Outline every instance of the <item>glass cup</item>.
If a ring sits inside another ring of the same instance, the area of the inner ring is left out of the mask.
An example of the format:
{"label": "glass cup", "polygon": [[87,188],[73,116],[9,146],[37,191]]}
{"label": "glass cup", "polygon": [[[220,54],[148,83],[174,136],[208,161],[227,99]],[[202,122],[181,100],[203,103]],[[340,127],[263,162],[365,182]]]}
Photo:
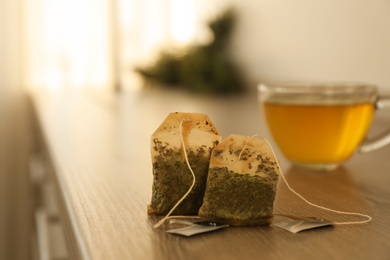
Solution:
{"label": "glass cup", "polygon": [[376,86],[367,84],[337,83],[289,82],[280,83],[259,84],[258,89],[259,100],[270,132],[277,145],[288,160],[297,165],[309,168],[323,170],[332,170],[350,158],[356,151],[369,152],[390,143],[390,132],[369,142],[363,142],[370,128],[376,109],[390,107],[390,99],[379,97]]}

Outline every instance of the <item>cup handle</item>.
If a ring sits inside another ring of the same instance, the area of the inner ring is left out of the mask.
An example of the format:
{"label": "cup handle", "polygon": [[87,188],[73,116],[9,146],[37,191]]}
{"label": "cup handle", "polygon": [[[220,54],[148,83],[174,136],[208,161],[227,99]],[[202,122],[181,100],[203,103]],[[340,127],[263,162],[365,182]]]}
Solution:
{"label": "cup handle", "polygon": [[[363,153],[367,153],[378,149],[381,148],[386,145],[390,144],[390,130],[388,130],[388,131],[370,140],[365,141],[358,149],[358,152]],[[385,97],[387,98],[380,98],[376,101],[375,106],[377,110],[379,110],[385,108],[390,108],[390,97]]]}

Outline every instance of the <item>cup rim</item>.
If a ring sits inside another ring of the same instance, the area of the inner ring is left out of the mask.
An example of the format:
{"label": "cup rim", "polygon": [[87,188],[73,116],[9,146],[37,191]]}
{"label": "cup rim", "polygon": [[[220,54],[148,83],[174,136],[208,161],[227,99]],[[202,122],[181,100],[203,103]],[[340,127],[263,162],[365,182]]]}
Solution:
{"label": "cup rim", "polygon": [[352,93],[377,93],[377,86],[376,84],[360,82],[340,81],[293,81],[278,81],[260,82],[258,85],[258,92],[266,89],[271,90],[274,92],[297,93],[322,93],[333,94]]}

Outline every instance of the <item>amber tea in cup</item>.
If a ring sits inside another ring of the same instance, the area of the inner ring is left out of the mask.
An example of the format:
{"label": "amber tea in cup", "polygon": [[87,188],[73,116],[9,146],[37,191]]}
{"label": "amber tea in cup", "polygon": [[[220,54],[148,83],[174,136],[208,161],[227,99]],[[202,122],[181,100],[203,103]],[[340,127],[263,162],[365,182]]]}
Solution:
{"label": "amber tea in cup", "polygon": [[373,143],[362,145],[373,120],[376,108],[382,106],[389,106],[389,100],[380,100],[375,86],[366,84],[324,83],[291,83],[260,84],[258,88],[259,98],[268,127],[277,145],[286,158],[295,164],[311,168],[330,170],[349,159],[359,147],[363,151],[368,151],[383,146],[390,141],[388,137],[377,140]]}

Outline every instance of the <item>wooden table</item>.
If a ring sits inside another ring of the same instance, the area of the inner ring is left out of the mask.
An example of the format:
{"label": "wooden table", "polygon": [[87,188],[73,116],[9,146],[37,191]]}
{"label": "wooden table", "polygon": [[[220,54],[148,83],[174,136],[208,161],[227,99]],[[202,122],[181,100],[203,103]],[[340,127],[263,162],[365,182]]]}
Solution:
{"label": "wooden table", "polygon": [[[110,97],[80,93],[34,93],[32,97],[39,133],[43,141],[41,148],[50,165],[50,175],[58,197],[59,218],[65,231],[67,255],[70,259],[311,259],[390,259],[390,146],[368,154],[357,154],[338,171],[324,173],[312,172],[292,167],[275,148],[283,171],[292,187],[312,202],[328,207],[344,211],[360,212],[372,216],[373,220],[368,224],[339,226],[311,230],[295,234],[273,226],[249,227],[233,227],[188,238],[166,233],[163,228],[152,228],[159,218],[146,214],[146,206],[151,199],[152,171],[150,152],[150,135],[171,111],[203,112],[209,115],[223,137],[233,133],[246,135],[263,134],[272,141],[261,118],[255,93],[223,97],[212,97],[184,93],[147,90]],[[338,221],[361,220],[352,216],[343,216],[318,210],[304,203],[289,191],[284,183],[280,180],[273,212],[301,216],[316,216]],[[379,113],[371,133],[390,125],[390,111]]]}

